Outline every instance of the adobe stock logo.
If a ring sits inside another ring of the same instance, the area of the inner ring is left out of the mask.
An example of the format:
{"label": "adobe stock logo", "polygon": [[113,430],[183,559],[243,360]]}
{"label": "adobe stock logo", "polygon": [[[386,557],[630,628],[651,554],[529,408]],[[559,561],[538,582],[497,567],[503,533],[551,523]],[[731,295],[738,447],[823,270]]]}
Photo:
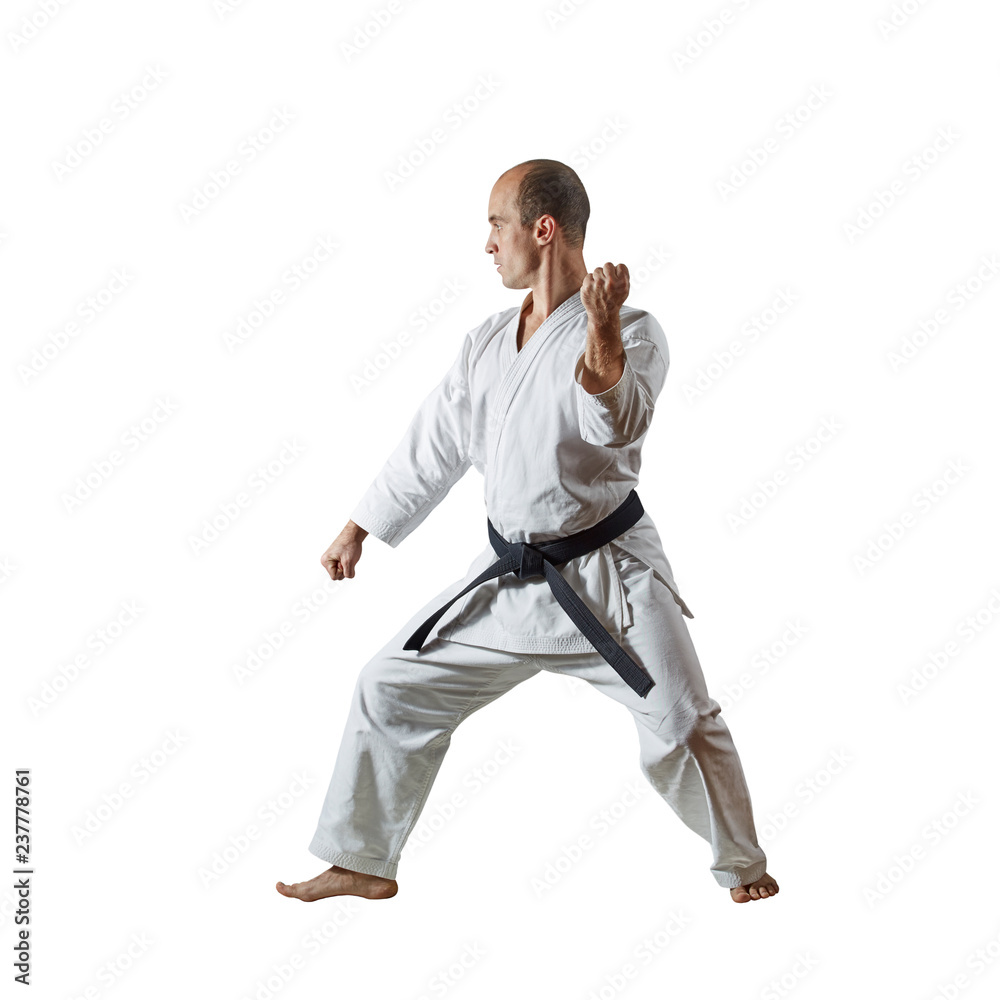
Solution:
{"label": "adobe stock logo", "polygon": [[244,167],[252,163],[278,139],[296,119],[296,113],[283,106],[271,108],[271,117],[262,125],[244,136],[235,150],[220,167],[213,168],[201,184],[195,186],[189,199],[178,203],[177,207],[180,218],[186,224],[190,224],[212,206],[230,186],[235,178],[244,173]]}
{"label": "adobe stock logo", "polygon": [[134,280],[134,274],[122,267],[116,267],[97,291],[80,300],[76,305],[73,315],[80,317],[80,323],[75,319],[67,320],[61,327],[50,332],[44,341],[36,347],[29,358],[17,366],[16,370],[22,385],[26,386],[35,380],[70,347],[74,339],[78,337],[92,324],[100,318]]}
{"label": "adobe stock logo", "polygon": [[158,66],[147,66],[143,77],[131,86],[120,91],[111,102],[107,113],[93,124],[84,128],[77,137],[65,146],[63,160],[54,159],[51,164],[56,180],[63,181],[104,143],[105,139],[115,131],[118,123],[126,120],[146,102],[150,96],[167,78],[167,71]]}
{"label": "adobe stock logo", "polygon": [[444,112],[442,117],[444,126],[435,125],[428,134],[422,135],[404,152],[398,156],[395,168],[383,171],[383,179],[391,193],[407,180],[447,142],[450,134],[457,131],[494,96],[500,85],[492,74],[478,76],[477,85],[459,100],[452,103]]}

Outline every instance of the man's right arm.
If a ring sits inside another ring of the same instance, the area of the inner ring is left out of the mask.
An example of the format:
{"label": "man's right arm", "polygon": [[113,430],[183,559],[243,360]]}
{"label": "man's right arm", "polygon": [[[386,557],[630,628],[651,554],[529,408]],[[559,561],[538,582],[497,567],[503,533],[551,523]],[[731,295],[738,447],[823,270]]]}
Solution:
{"label": "man's right arm", "polygon": [[482,325],[467,333],[455,360],[440,382],[423,401],[402,438],[351,514],[351,524],[395,547],[417,527],[444,498],[452,487],[472,465],[469,453],[471,430],[471,404],[469,384],[472,348]]}

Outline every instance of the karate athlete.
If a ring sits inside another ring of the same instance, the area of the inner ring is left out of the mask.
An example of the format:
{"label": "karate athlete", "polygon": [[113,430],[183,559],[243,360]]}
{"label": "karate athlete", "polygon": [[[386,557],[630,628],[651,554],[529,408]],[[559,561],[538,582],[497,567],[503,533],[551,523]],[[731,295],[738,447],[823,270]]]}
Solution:
{"label": "karate athlete", "polygon": [[609,262],[589,273],[581,253],[590,203],[576,172],[558,161],[540,159],[517,164],[498,178],[487,204],[490,233],[486,247],[507,289],[530,289],[522,304],[493,314],[466,334],[452,366],[420,406],[408,429],[321,560],[333,580],[352,579],[368,533],[394,548],[418,527],[472,465],[484,476],[487,544],[463,578],[427,602],[360,671],[331,780],[309,851],[333,866],[308,882],[275,885],[281,894],[306,901],[347,893],[377,900],[397,894],[396,870],[405,841],[415,826],[458,724],[473,713],[543,669],[584,679],[633,713],[644,776],[684,822],[711,845],[713,876],[740,903],[778,893],[756,838],[750,798],[737,750],[706,683],[683,616],[694,617],[679,594],[653,522],[636,495],[642,445],[668,370],[668,348],[662,328],[650,313],[624,304],[629,290],[629,269]]}

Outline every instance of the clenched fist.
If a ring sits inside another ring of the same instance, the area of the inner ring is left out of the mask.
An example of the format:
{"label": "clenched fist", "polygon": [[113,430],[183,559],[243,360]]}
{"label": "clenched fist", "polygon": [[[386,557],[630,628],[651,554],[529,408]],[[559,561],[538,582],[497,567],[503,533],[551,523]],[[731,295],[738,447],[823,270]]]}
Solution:
{"label": "clenched fist", "polygon": [[590,320],[599,327],[617,323],[620,308],[629,294],[629,272],[625,264],[614,265],[607,261],[603,267],[598,267],[585,277],[580,290],[581,298]]}
{"label": "clenched fist", "polygon": [[322,555],[321,562],[332,580],[337,581],[355,577],[354,567],[362,555],[362,543],[368,532],[350,520],[347,525]]}

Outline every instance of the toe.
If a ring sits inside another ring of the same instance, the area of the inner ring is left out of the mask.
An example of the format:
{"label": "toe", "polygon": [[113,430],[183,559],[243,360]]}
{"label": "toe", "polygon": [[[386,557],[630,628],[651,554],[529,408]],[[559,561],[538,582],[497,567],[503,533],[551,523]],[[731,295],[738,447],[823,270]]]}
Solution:
{"label": "toe", "polygon": [[734,901],[741,903],[749,901],[750,897],[745,888],[741,886],[731,889],[731,895]]}

